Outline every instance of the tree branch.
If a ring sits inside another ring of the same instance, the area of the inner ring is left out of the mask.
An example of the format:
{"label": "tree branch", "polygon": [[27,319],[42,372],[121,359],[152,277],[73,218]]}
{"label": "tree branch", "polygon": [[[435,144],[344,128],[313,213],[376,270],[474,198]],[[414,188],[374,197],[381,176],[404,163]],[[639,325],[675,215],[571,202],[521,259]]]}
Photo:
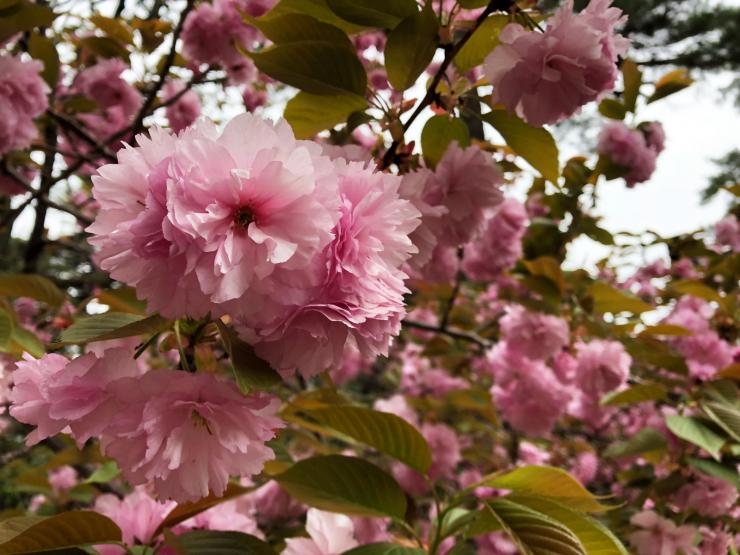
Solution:
{"label": "tree branch", "polygon": [[[515,2],[512,0],[491,0],[484,10],[475,21],[474,25],[469,29],[457,43],[445,46],[445,57],[439,68],[433,78],[421,102],[403,125],[404,134],[417,118],[434,100],[437,94],[436,89],[447,70],[455,57],[472,36],[477,29],[490,14],[497,10],[504,11],[508,11]],[[400,145],[400,141],[394,140],[379,165],[380,169],[384,169],[388,167],[393,163],[397,150]]]}
{"label": "tree branch", "polygon": [[408,327],[441,334],[446,335],[452,338],[474,343],[484,349],[490,348],[494,343],[474,333],[450,329],[409,320],[404,320],[401,325]]}

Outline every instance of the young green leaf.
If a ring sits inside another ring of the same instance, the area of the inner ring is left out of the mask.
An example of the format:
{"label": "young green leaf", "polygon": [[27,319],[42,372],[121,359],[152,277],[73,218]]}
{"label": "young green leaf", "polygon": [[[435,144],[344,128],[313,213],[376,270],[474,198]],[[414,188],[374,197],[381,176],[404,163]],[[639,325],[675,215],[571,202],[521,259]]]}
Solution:
{"label": "young green leaf", "polygon": [[121,541],[121,530],[113,521],[101,514],[91,511],[68,511],[49,517],[13,517],[0,522],[0,555],[17,555],[99,544]]}
{"label": "young green leaf", "polygon": [[587,288],[587,294],[593,298],[594,302],[594,310],[598,313],[611,313],[630,312],[634,314],[638,314],[654,309],[651,305],[632,295],[603,282],[595,282]]}
{"label": "young green leaf", "polygon": [[265,389],[281,382],[280,375],[265,361],[256,355],[252,346],[241,340],[233,329],[227,326],[220,320],[216,321],[225,349],[229,353],[237,384],[242,392],[247,393],[254,389]]}
{"label": "young green leaf", "polygon": [[350,406],[334,406],[302,411],[308,418],[341,435],[370,446],[405,463],[420,472],[425,473],[431,465],[431,451],[425,439],[417,429],[403,419],[395,415],[362,407]]}
{"label": "young green leaf", "polygon": [[401,21],[389,35],[384,52],[388,81],[398,91],[404,91],[413,85],[422,73],[431,62],[439,42],[438,31],[438,22],[430,3],[427,3],[424,9],[416,11]]}
{"label": "young green leaf", "polygon": [[394,478],[376,466],[362,459],[338,455],[328,455],[309,458],[297,462],[286,471],[274,477],[285,491],[303,503],[323,510],[344,513],[352,515],[403,518],[406,511],[406,496]]}
{"label": "young green leaf", "polygon": [[504,530],[524,555],[547,555],[555,553],[559,555],[588,555],[584,547],[576,535],[565,526],[553,518],[520,504],[511,501],[505,498],[498,498],[490,501],[486,504],[495,517],[501,524]]}
{"label": "young green leaf", "polygon": [[451,142],[456,141],[461,148],[467,147],[470,142],[468,128],[462,120],[455,118],[451,118],[445,115],[437,115],[430,118],[426,123],[421,134],[421,143],[424,156],[431,166],[436,165],[443,156]]}
{"label": "young green leaf", "polygon": [[[501,31],[509,22],[508,16],[504,15],[493,15],[486,18],[456,55],[453,61],[460,72],[465,72],[483,63],[485,59],[499,43],[499,35]],[[483,3],[485,6],[488,2]]]}
{"label": "young green leaf", "polygon": [[596,554],[601,555],[628,555],[627,550],[611,531],[598,521],[591,517],[546,498],[541,497],[516,495],[505,498],[545,515],[555,520],[564,526],[578,538],[586,555]]}
{"label": "young green leaf", "polygon": [[546,466],[524,466],[498,476],[495,475],[485,479],[480,485],[510,490],[518,494],[539,495],[567,505],[573,509],[590,512],[598,512],[608,510],[612,508],[601,503],[598,498],[591,493],[572,476],[562,469]]}
{"label": "young green leaf", "polygon": [[337,16],[346,21],[363,26],[393,29],[404,19],[417,11],[416,3],[412,0],[326,0],[329,7]]}
{"label": "young green leaf", "polygon": [[677,436],[704,449],[716,460],[720,461],[720,451],[725,443],[725,439],[707,427],[705,423],[698,418],[678,415],[670,415],[665,418],[667,428]]}
{"label": "young green leaf", "polygon": [[203,555],[207,554],[230,555],[277,555],[270,545],[254,536],[236,531],[193,530],[176,536],[173,540],[174,546],[180,555]]}
{"label": "young green leaf", "polygon": [[300,91],[296,96],[289,100],[285,109],[284,116],[291,125],[296,137],[300,139],[309,139],[324,130],[332,128],[338,124],[347,121],[350,114],[365,110],[368,104],[364,97],[348,94],[329,96],[315,95]]}
{"label": "young green leaf", "polygon": [[546,129],[531,127],[520,118],[502,109],[495,109],[481,117],[501,134],[507,145],[523,158],[545,178],[556,184],[560,173],[558,149],[552,136]]}
{"label": "young green leaf", "polygon": [[53,282],[43,276],[31,274],[5,274],[0,276],[0,295],[11,297],[26,297],[34,299],[54,307],[60,306],[67,297]]}
{"label": "young green leaf", "polygon": [[356,54],[345,47],[321,40],[307,40],[280,44],[260,52],[248,54],[261,71],[286,84],[312,94],[333,96],[347,93],[364,96],[367,83],[367,76],[364,68]]}
{"label": "young green leaf", "polygon": [[137,336],[156,334],[171,328],[172,322],[157,315],[146,316],[128,313],[107,312],[102,314],[82,318],[61,333],[59,342],[65,344],[78,344]]}

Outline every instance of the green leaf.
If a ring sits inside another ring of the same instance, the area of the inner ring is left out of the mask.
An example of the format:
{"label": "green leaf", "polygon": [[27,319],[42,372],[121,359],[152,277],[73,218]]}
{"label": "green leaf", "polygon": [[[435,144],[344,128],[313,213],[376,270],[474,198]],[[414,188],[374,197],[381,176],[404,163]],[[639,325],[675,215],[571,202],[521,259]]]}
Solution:
{"label": "green leaf", "polygon": [[212,494],[195,502],[183,503],[178,505],[169,512],[152,536],[154,537],[158,535],[166,528],[171,528],[217,505],[235,498],[251,491],[256,488],[248,488],[232,482],[230,482],[222,496],[216,496]]}
{"label": "green leaf", "polygon": [[117,477],[121,472],[116,462],[111,460],[105,462],[92,473],[84,482],[88,484],[101,483],[107,483]]}
{"label": "green leaf", "polygon": [[728,468],[728,467],[713,461],[705,459],[689,458],[688,461],[689,465],[707,475],[722,479],[740,489],[740,476],[738,473],[736,468]]}
{"label": "green leaf", "polygon": [[27,0],[22,0],[14,3],[2,11],[0,15],[0,44],[19,32],[30,31],[38,27],[47,27],[51,25],[56,16],[50,8]]}
{"label": "green leaf", "polygon": [[438,34],[438,22],[429,2],[424,9],[405,18],[389,35],[385,47],[384,54],[388,80],[397,91],[403,91],[414,85],[419,77],[432,60],[439,41]]}
{"label": "green leaf", "polygon": [[313,40],[287,43],[278,45],[258,53],[250,53],[249,55],[261,71],[282,82],[312,94],[333,96],[348,93],[364,96],[367,83],[367,76],[363,66],[356,54],[341,46],[324,41]]}
{"label": "green leaf", "polygon": [[729,403],[716,401],[703,402],[701,406],[704,411],[709,417],[735,440],[740,442],[740,408],[737,404],[733,405]]}
{"label": "green leaf", "polygon": [[603,282],[595,282],[587,288],[587,294],[593,298],[594,302],[594,310],[598,313],[612,313],[629,312],[636,314],[653,310],[652,306],[636,297],[628,293]]}
{"label": "green leaf", "polygon": [[584,514],[546,498],[529,496],[517,496],[506,497],[510,500],[552,518],[564,526],[576,536],[582,545],[585,555],[628,555],[627,550],[610,530],[598,521]]}
{"label": "green leaf", "polygon": [[281,377],[268,363],[256,355],[252,346],[241,340],[233,329],[227,326],[220,320],[216,321],[225,348],[230,356],[235,377],[240,390],[245,393],[255,389],[265,389],[281,382]]}
{"label": "green leaf", "polygon": [[406,511],[406,496],[394,478],[376,466],[362,459],[338,455],[314,456],[300,461],[275,477],[283,489],[298,500],[308,505],[324,510],[362,516],[387,516],[402,519]]}
{"label": "green leaf", "polygon": [[698,280],[679,280],[671,283],[669,289],[680,294],[693,296],[712,302],[723,303],[724,299],[717,291]]}
{"label": "green leaf", "polygon": [[362,407],[350,406],[333,406],[329,407],[302,411],[306,416],[318,423],[354,440],[370,446],[405,463],[420,472],[425,473],[429,468],[432,461],[430,448],[425,439],[417,429],[403,419],[395,415]]}
{"label": "green leaf", "polygon": [[545,178],[556,184],[559,176],[559,157],[558,149],[552,136],[546,129],[531,127],[520,118],[502,109],[495,109],[481,117],[501,134],[507,144],[511,148],[537,170]]}
{"label": "green leaf", "polygon": [[586,551],[577,536],[567,528],[556,520],[544,514],[504,498],[497,498],[486,503],[506,532],[524,555],[585,555]]}
{"label": "green leaf", "polygon": [[307,14],[295,13],[290,13],[273,17],[259,18],[247,17],[247,21],[262,31],[264,35],[276,44],[281,44],[305,41],[323,41],[348,48],[354,53],[355,49],[347,34],[339,28],[321,21]]}
{"label": "green leaf", "polygon": [[425,551],[419,548],[406,547],[396,544],[386,542],[363,545],[344,552],[342,555],[425,555]]}
{"label": "green leaf", "polygon": [[223,531],[196,530],[177,535],[174,539],[178,552],[182,555],[276,555],[276,553],[269,544],[251,535],[234,531]]}
{"label": "green leaf", "polygon": [[627,110],[631,112],[635,111],[637,99],[639,95],[640,87],[642,83],[642,73],[637,64],[630,60],[624,60],[621,68],[623,76],[624,84],[623,102]]}
{"label": "green leaf", "polygon": [[12,297],[26,297],[34,299],[54,307],[60,306],[64,301],[66,297],[64,293],[50,280],[39,275],[31,274],[5,274],[0,276],[0,295]]}
{"label": "green leaf", "polygon": [[393,29],[404,19],[417,12],[416,3],[412,0],[327,0],[327,5],[337,16],[346,21],[363,26]]}
{"label": "green leaf", "polygon": [[459,0],[460,6],[466,9],[474,9],[486,6],[489,2],[489,0]]}
{"label": "green leaf", "polygon": [[7,348],[9,342],[13,332],[14,324],[13,319],[9,313],[0,307],[0,348],[3,349]]}
{"label": "green leaf", "polygon": [[606,229],[599,227],[595,219],[588,217],[584,217],[580,223],[579,230],[590,238],[604,245],[614,245],[615,241],[613,235]]}
{"label": "green leaf", "polygon": [[546,279],[556,286],[559,293],[563,293],[566,289],[566,283],[560,265],[559,261],[552,257],[548,256],[541,256],[535,259],[521,261],[532,276],[538,276]]}
{"label": "green leaf", "polygon": [[686,328],[677,325],[661,323],[653,326],[646,326],[640,334],[642,336],[688,336],[692,335],[692,332]]}
{"label": "green leaf", "polygon": [[19,355],[26,352],[36,358],[42,357],[46,351],[44,345],[35,334],[23,327],[15,324],[11,336],[8,350]]}
{"label": "green leaf", "polygon": [[328,6],[326,0],[280,0],[275,7],[260,19],[269,19],[283,15],[293,13],[300,13],[309,15],[323,22],[328,23],[343,30],[348,33],[356,33],[363,30],[363,26],[356,25],[348,22],[338,17]]}
{"label": "green leaf", "polygon": [[135,288],[127,287],[120,287],[115,289],[107,289],[101,291],[95,296],[99,303],[107,305],[111,311],[129,313],[143,315],[146,313],[146,303],[139,300],[136,296]]}
{"label": "green leaf", "polygon": [[[482,24],[478,27],[470,38],[454,58],[453,62],[460,72],[465,72],[482,64],[487,56],[499,43],[499,35],[501,31],[509,22],[508,16],[504,15],[492,15],[484,20]],[[488,2],[483,3],[485,6]]]}
{"label": "green leaf", "polygon": [[32,33],[29,38],[28,47],[29,54],[34,58],[39,60],[43,63],[44,68],[41,74],[48,85],[53,89],[56,85],[58,81],[60,64],[58,55],[54,41],[37,33]]}
{"label": "green leaf", "polygon": [[365,110],[368,104],[364,97],[348,94],[329,96],[315,95],[301,91],[287,103],[284,114],[286,120],[290,123],[297,138],[302,139],[310,139],[323,130],[330,129],[338,124],[346,121],[352,113]]}
{"label": "green leaf", "polygon": [[126,48],[117,41],[108,37],[88,36],[78,40],[81,46],[98,56],[106,59],[115,58],[119,58],[128,61],[129,54]]}
{"label": "green leaf", "polygon": [[461,148],[467,147],[470,142],[468,128],[462,120],[457,118],[451,118],[445,115],[435,115],[426,122],[421,134],[421,144],[423,153],[426,159],[432,166],[436,165],[446,152],[451,142],[456,141]]}
{"label": "green leaf", "polygon": [[627,109],[623,103],[618,100],[611,98],[606,98],[599,103],[598,109],[601,114],[608,118],[618,120],[623,120],[627,114]]}
{"label": "green leaf", "polygon": [[133,34],[131,30],[121,18],[111,18],[96,14],[90,17],[90,21],[99,29],[104,32],[107,36],[124,44],[133,44]]}
{"label": "green leaf", "polygon": [[608,447],[604,452],[604,456],[608,458],[619,458],[645,454],[646,453],[665,450],[667,446],[667,442],[665,436],[655,428],[647,427],[641,429],[626,441],[613,444]]}
{"label": "green leaf", "polygon": [[661,77],[656,83],[654,92],[646,102],[651,103],[685,89],[691,85],[695,81],[690,77],[687,69],[681,68],[669,72]]}
{"label": "green leaf", "polygon": [[14,517],[0,522],[0,555],[12,555],[39,552],[88,545],[121,541],[121,531],[117,525],[107,517],[93,511],[69,511],[49,517]]}
{"label": "green leaf", "polygon": [[720,460],[720,451],[726,440],[708,428],[699,418],[676,415],[668,415],[665,420],[668,429],[680,438],[701,447],[717,460]]}
{"label": "green leaf", "polygon": [[147,317],[142,315],[128,313],[108,312],[102,314],[82,318],[61,333],[59,342],[66,344],[76,344],[100,341],[145,335],[153,335],[169,329],[173,322],[156,314]]}
{"label": "green leaf", "polygon": [[468,539],[474,537],[499,531],[503,529],[501,522],[496,518],[491,510],[486,507],[485,508],[475,511],[475,518],[467,527],[464,532],[464,537]]}
{"label": "green leaf", "polygon": [[634,404],[646,401],[663,400],[667,399],[667,392],[664,387],[658,384],[646,383],[631,386],[625,390],[613,392],[607,395],[601,400],[601,404],[605,406],[614,406]]}
{"label": "green leaf", "polygon": [[567,505],[573,509],[590,512],[608,511],[611,507],[601,504],[598,498],[591,493],[572,476],[562,469],[546,466],[524,466],[501,475],[494,475],[484,479],[480,485],[510,490],[518,494],[523,494],[543,496]]}

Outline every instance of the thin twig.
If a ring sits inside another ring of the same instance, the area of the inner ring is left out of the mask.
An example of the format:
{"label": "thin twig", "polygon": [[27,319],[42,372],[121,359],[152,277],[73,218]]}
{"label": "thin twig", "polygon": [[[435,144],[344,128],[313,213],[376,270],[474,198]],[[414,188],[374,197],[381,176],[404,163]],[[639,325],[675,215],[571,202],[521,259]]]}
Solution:
{"label": "thin twig", "polygon": [[406,327],[418,329],[440,334],[446,335],[452,338],[474,343],[482,348],[486,349],[490,348],[494,343],[474,333],[459,330],[455,330],[448,328],[443,328],[415,321],[405,320],[401,323]]}
{"label": "thin twig", "polygon": [[[406,122],[403,125],[403,132],[407,131],[411,125],[424,110],[433,102],[437,95],[436,89],[455,57],[489,15],[496,10],[508,10],[514,4],[513,0],[491,0],[488,5],[475,21],[473,25],[458,42],[453,45],[445,45],[445,57],[433,78],[422,100]],[[397,150],[400,145],[400,141],[394,140],[380,163],[380,168],[384,169],[388,167],[393,163]]]}
{"label": "thin twig", "polygon": [[176,54],[176,47],[186,19],[189,13],[194,6],[194,0],[188,0],[186,6],[182,12],[180,18],[172,36],[172,43],[164,63],[158,75],[158,80],[148,92],[131,128],[131,132],[134,136],[143,128],[143,120],[147,117],[148,113],[154,102],[158,93],[162,88],[166,80],[170,70],[174,62]]}

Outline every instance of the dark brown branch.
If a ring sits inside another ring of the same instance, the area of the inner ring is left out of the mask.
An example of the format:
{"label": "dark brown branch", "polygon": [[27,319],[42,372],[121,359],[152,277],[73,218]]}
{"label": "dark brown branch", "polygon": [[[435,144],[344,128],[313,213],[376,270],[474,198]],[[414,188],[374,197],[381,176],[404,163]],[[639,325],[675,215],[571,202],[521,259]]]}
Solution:
{"label": "dark brown branch", "polygon": [[[445,46],[445,57],[439,68],[435,74],[422,100],[406,122],[403,125],[404,134],[417,118],[435,99],[437,95],[436,89],[455,57],[472,36],[477,29],[490,14],[497,10],[508,11],[514,3],[513,0],[491,0],[488,5],[475,21],[473,26],[469,29],[457,43]],[[400,141],[394,140],[380,163],[380,168],[384,169],[390,166],[394,161],[397,149],[400,145]]]}
{"label": "dark brown branch", "polygon": [[484,349],[490,348],[494,343],[474,333],[459,330],[455,330],[448,328],[444,328],[410,320],[405,320],[401,323],[406,327],[413,328],[440,334],[446,335],[452,338],[474,343]]}
{"label": "dark brown branch", "polygon": [[143,121],[147,116],[156,99],[157,94],[162,88],[166,80],[175,59],[177,43],[183,28],[187,16],[194,6],[194,0],[188,0],[186,6],[181,14],[180,18],[172,36],[172,43],[164,63],[158,75],[158,80],[148,92],[131,128],[131,133],[135,136],[143,128]]}
{"label": "dark brown branch", "polygon": [[[60,124],[66,129],[70,131],[86,142],[103,157],[111,161],[116,161],[116,156],[104,145],[108,143],[101,144],[78,124],[75,120],[63,114],[58,113],[48,109],[47,112],[56,122]],[[53,145],[54,149],[57,145]]]}

